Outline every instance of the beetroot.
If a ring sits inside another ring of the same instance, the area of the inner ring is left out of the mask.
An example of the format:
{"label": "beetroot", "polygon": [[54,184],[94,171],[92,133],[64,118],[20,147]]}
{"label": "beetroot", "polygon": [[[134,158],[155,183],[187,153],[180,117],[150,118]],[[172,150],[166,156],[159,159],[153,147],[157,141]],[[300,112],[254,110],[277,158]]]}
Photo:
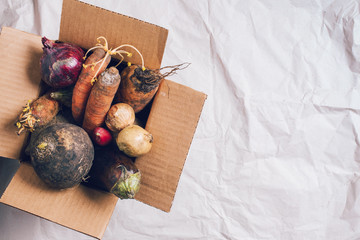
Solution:
{"label": "beetroot", "polygon": [[44,37],[42,38],[43,50],[43,54],[40,60],[42,80],[48,85],[54,88],[60,88],[69,86],[75,83],[81,71],[84,60],[83,58],[85,53],[80,47],[74,44],[68,43],[55,42]]}
{"label": "beetroot", "polygon": [[89,136],[83,129],[76,125],[68,123],[60,123],[56,124],[53,124],[43,129],[37,134],[33,140],[29,150],[31,161],[36,173],[45,183],[54,188],[62,189],[76,186],[85,178],[91,168],[94,157],[94,147]]}

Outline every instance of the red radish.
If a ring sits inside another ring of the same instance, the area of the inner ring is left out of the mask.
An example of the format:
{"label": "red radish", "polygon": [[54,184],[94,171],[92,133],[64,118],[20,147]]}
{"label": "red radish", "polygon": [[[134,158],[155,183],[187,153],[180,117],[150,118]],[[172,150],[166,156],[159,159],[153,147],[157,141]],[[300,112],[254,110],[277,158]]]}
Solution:
{"label": "red radish", "polygon": [[112,139],[112,136],[110,132],[106,129],[102,127],[96,127],[93,132],[93,139],[97,145],[104,146],[110,143]]}

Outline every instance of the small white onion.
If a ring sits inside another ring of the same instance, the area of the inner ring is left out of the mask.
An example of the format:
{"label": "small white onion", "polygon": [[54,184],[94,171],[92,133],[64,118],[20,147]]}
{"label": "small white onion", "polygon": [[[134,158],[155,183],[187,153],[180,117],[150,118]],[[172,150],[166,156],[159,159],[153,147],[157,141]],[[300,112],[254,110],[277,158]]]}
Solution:
{"label": "small white onion", "polygon": [[118,103],[113,105],[112,105],[107,114],[105,121],[106,126],[112,131],[114,132],[118,132],[125,128],[125,127],[129,126],[133,124],[135,120],[135,113],[132,107],[129,105],[125,103]]}
{"label": "small white onion", "polygon": [[127,155],[131,157],[136,157],[140,156],[149,152],[152,146],[153,138],[152,134],[151,134],[147,131],[141,127],[137,125],[132,125],[127,127],[120,131],[117,137],[116,141],[119,148],[122,151]]}

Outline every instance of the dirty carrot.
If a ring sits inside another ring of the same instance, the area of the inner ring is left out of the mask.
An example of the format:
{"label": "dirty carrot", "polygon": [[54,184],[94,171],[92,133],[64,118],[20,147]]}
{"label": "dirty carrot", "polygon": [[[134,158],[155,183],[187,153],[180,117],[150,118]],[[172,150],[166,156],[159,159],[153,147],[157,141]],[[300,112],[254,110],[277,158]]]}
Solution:
{"label": "dirty carrot", "polygon": [[[141,55],[141,52],[133,46],[129,44],[123,44],[113,49],[109,48],[108,43],[105,37],[101,36],[97,38],[97,44],[93,47],[89,49],[85,56],[86,57],[87,53],[93,49],[94,53],[98,51],[104,55],[97,57],[101,60],[95,59],[90,61],[89,58],[89,63],[85,62],[83,71],[87,72],[88,71],[91,73],[84,76],[85,80],[81,79],[81,74],[74,89],[73,98],[73,105],[72,109],[74,118],[77,122],[81,122],[83,118],[83,115],[86,104],[87,99],[95,77],[103,71],[109,63],[111,56],[116,55],[120,56],[120,60],[116,67],[124,60],[124,56],[121,54],[126,54],[129,58],[133,54],[129,52],[122,49],[126,47],[131,48]],[[142,69],[145,70],[143,57],[141,56],[142,62]],[[91,66],[90,70],[85,70],[88,68],[85,66]],[[101,66],[101,71],[96,68]],[[94,75],[92,75],[93,72],[97,73]],[[88,83],[91,82],[92,84]]]}
{"label": "dirty carrot", "polygon": [[[164,78],[173,74],[178,70],[181,70],[189,66],[189,62],[177,65],[173,66],[168,66],[158,69],[146,69],[142,66],[132,65],[125,68],[121,73],[121,82],[117,93],[114,99],[116,103],[120,102],[129,104],[134,110],[136,114],[145,108],[144,107],[151,101],[158,89],[161,82]],[[167,68],[171,69],[164,73],[159,72]]]}
{"label": "dirty carrot", "polygon": [[83,119],[84,114],[88,97],[93,86],[94,82],[98,75],[106,69],[111,59],[110,55],[106,53],[107,52],[99,48],[94,50],[94,52],[88,57],[83,65],[83,67],[78,79],[73,89],[72,102],[71,109],[72,107],[72,114],[76,122],[80,123]]}
{"label": "dirty carrot", "polygon": [[100,74],[99,79],[95,83],[90,93],[87,103],[85,111],[84,118],[82,126],[90,135],[96,127],[100,126],[105,122],[106,115],[111,106],[113,99],[118,88],[120,83],[120,75],[118,70],[114,67],[110,67]]}

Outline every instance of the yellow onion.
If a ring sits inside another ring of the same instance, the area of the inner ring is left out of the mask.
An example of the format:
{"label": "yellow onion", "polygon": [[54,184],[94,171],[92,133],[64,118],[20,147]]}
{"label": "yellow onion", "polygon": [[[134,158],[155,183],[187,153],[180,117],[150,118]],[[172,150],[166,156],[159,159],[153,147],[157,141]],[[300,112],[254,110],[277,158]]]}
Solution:
{"label": "yellow onion", "polygon": [[120,131],[117,137],[116,141],[119,148],[119,149],[127,155],[131,157],[136,157],[140,156],[149,152],[152,146],[153,138],[152,134],[151,134],[143,128],[137,125],[132,125],[127,127]]}
{"label": "yellow onion", "polygon": [[114,132],[118,132],[125,128],[125,127],[129,126],[133,124],[135,120],[135,114],[134,110],[129,104],[123,103],[118,103],[113,105],[112,105],[107,114],[105,121],[106,126],[112,131]]}

